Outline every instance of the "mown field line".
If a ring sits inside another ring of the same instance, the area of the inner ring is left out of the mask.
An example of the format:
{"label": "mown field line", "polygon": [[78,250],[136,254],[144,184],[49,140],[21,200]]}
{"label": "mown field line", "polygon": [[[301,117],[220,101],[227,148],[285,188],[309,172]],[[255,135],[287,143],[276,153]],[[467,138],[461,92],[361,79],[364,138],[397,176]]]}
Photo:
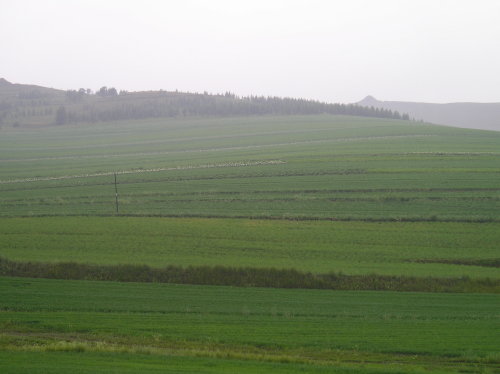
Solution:
{"label": "mown field line", "polygon": [[[141,198],[179,197],[167,200],[172,203],[183,203],[206,202],[218,203],[222,202],[226,203],[237,202],[243,203],[254,202],[293,202],[314,201],[337,202],[369,202],[380,203],[395,202],[450,201],[500,201],[500,197],[448,197],[428,197],[424,196],[420,197],[387,197],[359,198],[355,197],[351,198],[333,198],[325,196],[303,198],[293,197],[271,197],[267,198],[251,197],[246,198],[238,197],[232,197],[236,194],[228,194],[228,196],[215,197],[211,198],[206,197],[202,198],[186,198],[184,194],[158,193],[132,193],[128,194],[123,194],[122,197],[127,197],[136,199]],[[4,199],[2,205],[6,207],[9,206],[13,207],[18,206],[22,203],[36,204],[40,205],[44,203],[51,204],[58,202],[57,198],[29,198],[25,199]],[[109,204],[109,195],[94,195],[92,196],[77,196],[63,199],[66,201],[86,201],[90,199],[94,199],[93,204]],[[146,202],[166,203],[166,200],[151,199]],[[190,194],[197,196],[202,194]]]}
{"label": "mown field line", "polygon": [[149,173],[167,171],[183,170],[202,169],[216,168],[235,167],[245,167],[250,166],[271,165],[284,164],[287,162],[280,160],[271,160],[269,161],[236,162],[215,164],[193,165],[172,167],[164,168],[142,169],[125,170],[86,174],[76,175],[71,175],[52,177],[35,177],[22,179],[4,180],[0,180],[0,184],[23,183],[28,182],[47,181],[71,179],[96,177],[103,176],[121,175],[130,174]]}
{"label": "mown field line", "polygon": [[287,221],[322,221],[345,222],[413,222],[471,223],[499,223],[500,219],[496,218],[455,218],[451,217],[441,218],[439,216],[419,217],[400,217],[396,216],[390,217],[368,217],[364,218],[357,216],[334,217],[328,216],[312,216],[300,215],[294,216],[290,215],[286,216],[280,215],[257,215],[201,214],[183,213],[179,214],[149,213],[91,213],[87,214],[77,213],[38,213],[23,214],[17,215],[8,214],[2,215],[0,212],[0,218],[12,218],[73,217],[135,217],[139,218],[143,217],[162,218],[192,218],[215,219],[231,219],[254,220]]}
{"label": "mown field line", "polygon": [[214,152],[239,150],[254,149],[285,146],[324,143],[336,143],[372,140],[381,140],[405,138],[426,137],[434,137],[438,135],[394,135],[392,136],[383,136],[357,137],[334,139],[311,140],[281,143],[263,144],[255,145],[239,146],[212,148],[164,151],[147,152],[131,153],[111,154],[89,155],[69,156],[52,157],[44,158],[16,159],[11,159],[3,160],[4,162],[25,161],[37,161],[50,160],[73,159],[98,158],[121,157],[130,157],[145,156],[162,155],[184,153],[191,153]]}
{"label": "mown field line", "polygon": [[[360,169],[342,169],[338,170],[306,173],[304,172],[291,173],[263,174],[242,174],[219,176],[205,176],[183,177],[169,177],[157,179],[147,179],[125,180],[121,180],[119,184],[142,184],[164,182],[187,181],[212,180],[238,179],[261,178],[307,176],[343,175],[362,174],[367,174],[367,171]],[[32,190],[73,187],[110,185],[107,183],[90,183],[82,185],[64,185],[22,188],[16,187],[12,189],[2,189],[3,192],[9,191]],[[260,166],[282,164],[286,164],[286,162],[281,160],[276,160],[276,162],[271,162],[255,164],[247,164],[243,166]],[[149,169],[156,171],[170,171],[183,170],[184,168],[180,166],[176,168],[156,169]],[[136,174],[146,169],[134,169],[133,172],[121,174]],[[46,181],[39,178],[58,178],[60,177],[38,177],[38,181]],[[88,175],[85,177],[98,177],[104,175]],[[16,182],[10,183],[23,183],[19,178]],[[110,172],[111,174],[106,174],[103,176],[108,176],[114,174]],[[188,169],[196,169],[196,166]],[[27,182],[33,182],[32,178]],[[47,181],[51,180],[58,180],[56,179],[47,179]],[[71,179],[69,178],[60,178],[62,179]],[[118,175],[121,173],[115,172]]]}
{"label": "mown field line", "polygon": [[[202,150],[182,150],[180,151],[161,151],[149,152],[129,153],[107,154],[88,155],[70,156],[43,157],[35,158],[0,159],[0,163],[17,162],[48,161],[53,160],[80,159],[113,158],[133,156],[143,156],[160,155],[180,153],[191,152],[199,152]],[[481,156],[500,156],[500,153],[496,152],[404,152],[402,153],[360,153],[338,154],[332,155],[335,157],[376,157],[399,156]],[[214,149],[206,149],[206,151],[217,150],[223,150],[228,148],[218,148]]]}
{"label": "mown field line", "polygon": [[[188,141],[210,140],[225,139],[230,139],[243,137],[261,136],[278,135],[301,134],[305,133],[307,134],[319,132],[329,132],[339,130],[344,130],[351,129],[351,127],[336,127],[334,128],[298,130],[275,131],[267,132],[241,133],[226,135],[220,135],[176,138],[146,141],[139,141],[123,143],[111,143],[77,146],[52,147],[53,150],[67,150],[86,149],[99,148],[120,147],[127,146],[148,145],[161,144],[176,143]],[[48,148],[21,148],[15,147],[15,151],[44,151]],[[8,159],[0,160],[0,162],[17,161],[38,160],[40,159]],[[47,157],[47,159],[63,159],[67,157],[63,156],[61,157]],[[357,127],[357,129],[366,128],[372,128],[372,126],[366,126],[362,127]],[[77,156],[67,156],[74,158],[80,158]]]}
{"label": "mown field line", "polygon": [[[217,191],[203,192],[203,191],[183,193],[161,193],[161,195],[181,196],[192,195],[256,194],[267,194],[271,193],[288,194],[295,194],[300,193],[304,194],[327,193],[377,193],[440,192],[491,192],[500,191],[500,188],[483,187],[449,188],[437,187],[435,188],[374,188],[368,189],[364,188],[356,189],[323,189],[267,190],[254,190],[242,192],[238,191]],[[165,182],[205,180],[212,180],[262,178],[276,177],[303,176],[361,174],[368,174],[368,172],[362,170],[350,172],[347,170],[344,171],[320,174],[316,173],[277,174],[257,175],[245,175],[210,177],[201,177],[165,178],[148,180],[120,181],[120,184],[141,184]],[[75,185],[71,184],[50,186],[34,187],[22,187],[16,186],[15,188],[3,189],[0,191],[5,192],[28,190],[56,189],[63,188],[78,188],[92,186],[100,186],[109,185],[110,182],[105,183],[101,182],[97,183],[79,184]]]}

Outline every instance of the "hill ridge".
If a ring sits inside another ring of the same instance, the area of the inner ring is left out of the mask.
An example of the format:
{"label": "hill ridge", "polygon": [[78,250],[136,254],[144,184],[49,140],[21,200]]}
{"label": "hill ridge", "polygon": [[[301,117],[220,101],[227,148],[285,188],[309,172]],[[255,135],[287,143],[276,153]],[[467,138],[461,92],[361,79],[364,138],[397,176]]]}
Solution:
{"label": "hill ridge", "polygon": [[466,102],[440,103],[413,102],[403,101],[381,101],[369,95],[360,101],[355,103],[357,105],[407,113],[413,119],[443,125],[476,129],[500,131],[500,103],[484,103]]}
{"label": "hill ridge", "polygon": [[26,126],[61,125],[75,123],[88,123],[137,119],[178,117],[228,117],[274,115],[301,115],[330,114],[408,120],[409,116],[391,110],[370,108],[354,104],[329,103],[298,98],[263,96],[238,96],[230,92],[221,94],[181,92],[177,91],[140,91],[136,92],[118,91],[114,88],[103,86],[96,93],[88,89],[70,90],[66,91],[32,85],[12,84],[5,80],[0,86],[0,124],[17,127]]}

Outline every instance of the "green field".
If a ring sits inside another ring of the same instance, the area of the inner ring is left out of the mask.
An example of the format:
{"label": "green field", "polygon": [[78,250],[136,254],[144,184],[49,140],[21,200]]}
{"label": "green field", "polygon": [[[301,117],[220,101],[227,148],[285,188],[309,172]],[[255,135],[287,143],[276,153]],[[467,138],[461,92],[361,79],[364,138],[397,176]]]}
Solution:
{"label": "green field", "polygon": [[[0,259],[17,261],[14,266],[43,266],[68,262],[98,266],[147,265],[154,269],[171,266],[270,269],[288,269],[316,275],[387,276],[490,282],[493,286],[478,293],[420,293],[262,288],[223,287],[180,284],[127,283],[0,277],[0,371],[4,373],[109,373],[181,372],[186,373],[387,373],[499,373],[498,294],[488,294],[500,281],[500,133],[451,128],[407,121],[324,115],[320,116],[162,119],[40,128],[3,128],[0,132]],[[118,214],[115,199],[114,174],[118,180]],[[0,276],[8,272],[0,260]]]}
{"label": "green field", "polygon": [[[488,261],[499,257],[500,223],[410,222],[343,222],[230,219],[134,217],[36,217],[32,218],[0,218],[0,253],[11,260],[47,262],[73,262],[110,265],[131,263],[162,267],[170,265],[188,266],[215,265],[287,269],[291,268],[314,273],[342,272],[346,274],[370,274],[451,277],[500,278],[499,267],[474,265],[474,261]],[[469,265],[460,264],[460,260],[471,261]],[[450,263],[439,263],[446,259]]]}
{"label": "green field", "polygon": [[113,173],[118,172],[119,208],[121,214],[176,216],[267,217],[307,217],[337,219],[498,221],[500,217],[500,134],[494,132],[458,129],[401,121],[335,116],[311,116],[307,117],[257,117],[229,119],[153,120],[138,122],[22,130],[2,130],[0,141],[0,203],[2,216],[115,214]]}
{"label": "green field", "polygon": [[[12,353],[14,358],[32,352],[35,359],[50,367],[49,360],[64,365],[73,352],[85,352],[88,362],[83,363],[82,372],[90,372],[84,367],[93,363],[93,356],[110,356],[119,363],[134,362],[137,366],[130,372],[140,372],[142,360],[154,367],[162,358],[168,360],[163,364],[175,371],[175,363],[183,362],[201,369],[215,358],[225,358],[213,363],[221,372],[235,370],[234,365],[244,365],[249,372],[267,370],[289,372],[352,372],[383,372],[390,361],[391,372],[445,372],[449,370],[475,370],[479,367],[485,372],[492,372],[498,363],[498,297],[492,295],[324,291],[316,290],[282,290],[270,289],[75,281],[39,280],[16,278],[0,278],[2,307],[0,312],[1,342],[4,355]],[[14,372],[24,364],[16,361],[5,366]],[[38,356],[43,352],[50,352],[49,357]]]}

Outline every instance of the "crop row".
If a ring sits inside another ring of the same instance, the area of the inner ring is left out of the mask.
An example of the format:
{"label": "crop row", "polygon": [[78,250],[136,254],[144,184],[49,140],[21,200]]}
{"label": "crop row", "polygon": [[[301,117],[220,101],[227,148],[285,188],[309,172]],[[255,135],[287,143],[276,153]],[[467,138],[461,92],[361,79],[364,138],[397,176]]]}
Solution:
{"label": "crop row", "polygon": [[402,276],[360,275],[347,275],[334,273],[317,275],[301,272],[294,269],[254,268],[236,268],[220,266],[190,266],[185,268],[177,266],[170,266],[163,268],[154,268],[144,265],[124,265],[104,266],[73,263],[50,263],[16,262],[0,257],[0,276],[8,276],[38,278],[83,280],[103,280],[108,281],[131,282],[166,283],[247,287],[294,288],[317,289],[379,291],[422,292],[465,292],[500,293],[500,279],[471,279],[467,277],[455,278],[437,278],[429,277],[421,278]]}

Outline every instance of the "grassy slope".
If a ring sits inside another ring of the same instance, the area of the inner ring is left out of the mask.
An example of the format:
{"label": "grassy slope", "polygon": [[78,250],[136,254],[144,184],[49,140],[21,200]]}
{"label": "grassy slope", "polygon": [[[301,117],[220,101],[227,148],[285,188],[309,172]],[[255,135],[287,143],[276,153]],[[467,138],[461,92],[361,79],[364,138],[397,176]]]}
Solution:
{"label": "grassy slope", "polygon": [[458,277],[462,276],[500,278],[499,268],[456,264],[424,263],[414,262],[421,259],[436,260],[486,260],[498,257],[498,246],[500,231],[498,223],[392,222],[343,222],[222,219],[133,217],[37,217],[0,219],[0,253],[5,257],[19,261],[64,262],[69,261],[96,264],[146,264],[156,267],[171,265],[212,265],[289,268],[316,273],[341,272],[348,274],[378,274],[446,277]]}
{"label": "grassy slope", "polygon": [[[439,258],[494,259],[499,217],[500,137],[498,133],[455,129],[402,122],[343,117],[313,116],[195,120],[158,120],[37,130],[3,129],[0,139],[0,181],[38,177],[44,178],[160,168],[178,168],[174,170],[119,175],[120,213],[135,214],[265,217],[305,217],[377,220],[413,219],[433,222],[394,223],[173,219],[101,218],[90,217],[29,219],[3,218],[0,255],[27,260],[71,259],[97,263],[173,261],[179,263],[265,263],[319,271],[332,269],[357,273],[364,272],[461,275],[498,277],[497,269],[454,265],[405,263],[404,259]],[[1,303],[2,372],[66,372],[78,351],[82,372],[108,371],[151,372],[165,369],[164,357],[170,357],[170,369],[197,372],[295,372],[335,372],[331,365],[348,368],[340,372],[387,372],[389,361],[396,372],[491,371],[498,367],[496,327],[497,296],[306,291],[243,289],[187,286],[146,285],[6,279]],[[114,189],[111,175],[94,177],[0,183],[1,215],[11,217],[35,215],[109,215],[114,213]],[[232,167],[233,162],[255,162],[277,160],[285,163]],[[300,366],[301,358],[328,366]],[[436,222],[448,220],[493,222],[487,223]]]}
{"label": "grassy slope", "polygon": [[[438,372],[445,368],[479,367],[486,370],[497,363],[497,339],[492,326],[498,326],[498,299],[493,295],[472,295],[320,291],[306,290],[241,289],[221,287],[126,284],[106,282],[64,281],[0,278],[2,307],[0,323],[3,333],[0,341],[4,350],[29,351],[84,351],[114,354],[117,360],[137,359],[137,352],[159,355],[212,357],[216,355],[263,362],[286,361],[338,366],[355,366],[363,362],[372,363],[372,367],[381,369],[386,362],[399,362],[396,368],[403,372],[411,369],[427,367],[428,372]],[[116,357],[120,350],[132,357]],[[225,360],[218,360],[217,365],[225,366]],[[64,354],[55,359],[64,360]]]}
{"label": "grassy slope", "polygon": [[[127,214],[196,215],[206,216],[309,217],[351,219],[402,219],[475,220],[499,220],[500,133],[456,129],[403,122],[340,116],[311,116],[307,117],[263,117],[259,118],[160,120],[37,130],[4,131],[0,140],[0,181],[69,176],[162,168],[171,170],[119,175],[120,213]],[[2,215],[77,214],[114,214],[113,175],[0,184]],[[253,163],[278,160],[284,163],[259,165]],[[233,162],[251,162],[248,166],[233,166]]]}

